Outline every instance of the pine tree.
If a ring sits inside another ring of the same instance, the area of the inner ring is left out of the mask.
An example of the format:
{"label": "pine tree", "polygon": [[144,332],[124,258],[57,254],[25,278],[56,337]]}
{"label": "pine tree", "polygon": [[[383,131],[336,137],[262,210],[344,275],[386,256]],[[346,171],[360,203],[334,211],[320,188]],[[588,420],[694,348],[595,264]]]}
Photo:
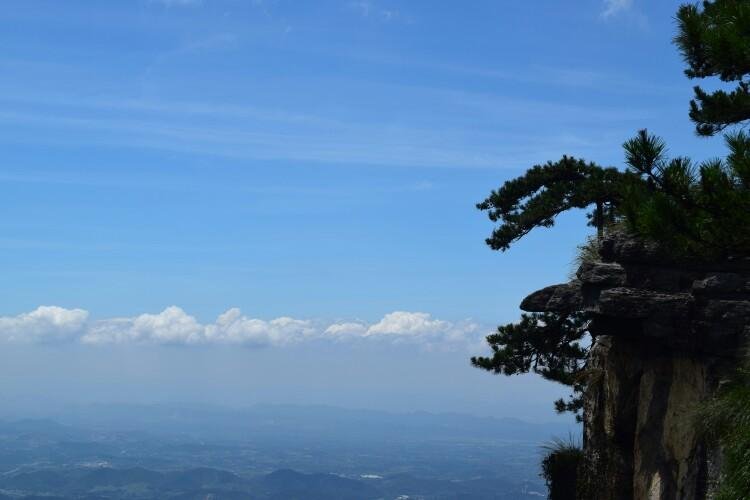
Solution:
{"label": "pine tree", "polygon": [[719,90],[707,92],[699,86],[694,87],[695,97],[690,104],[690,117],[696,124],[696,130],[700,135],[711,136],[730,126],[750,119],[750,83],[747,79],[750,68],[750,3],[746,0],[717,0],[702,2],[702,9],[697,5],[687,4],[680,7],[677,14],[678,32],[675,41],[688,66],[684,73],[690,78],[718,77],[721,81],[734,84],[735,88],[731,91]]}
{"label": "pine tree", "polygon": [[593,163],[563,155],[562,160],[532,167],[522,176],[507,182],[499,189],[492,192],[488,198],[477,204],[477,208],[487,212],[491,222],[502,222],[485,242],[493,249],[505,251],[515,242],[537,227],[553,227],[555,217],[561,213],[576,208],[584,209],[593,205],[595,209],[589,215],[590,225],[597,227],[598,233],[602,233],[605,223],[612,222],[614,215],[613,209],[620,201],[622,173],[614,168],[604,168]]}
{"label": "pine tree", "polygon": [[588,349],[581,341],[587,336],[588,318],[577,311],[569,314],[534,313],[523,315],[518,323],[513,323],[498,327],[497,333],[488,336],[487,341],[493,351],[491,357],[474,357],[470,360],[474,366],[497,374],[513,375],[531,372],[539,374],[544,378],[572,387],[573,391],[568,400],[560,399],[555,402],[557,413],[572,412],[581,420],[583,380],[583,371]]}

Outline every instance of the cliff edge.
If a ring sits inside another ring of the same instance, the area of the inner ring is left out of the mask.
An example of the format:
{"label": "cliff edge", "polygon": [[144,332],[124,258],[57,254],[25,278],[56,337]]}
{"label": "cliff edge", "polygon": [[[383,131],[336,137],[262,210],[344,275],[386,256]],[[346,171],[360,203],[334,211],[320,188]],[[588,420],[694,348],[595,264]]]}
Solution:
{"label": "cliff edge", "polygon": [[605,237],[600,246],[600,260],[581,264],[572,282],[548,287],[531,294],[520,305],[527,312],[557,312],[586,311],[591,317],[592,346],[586,365],[587,388],[584,397],[584,463],[579,475],[579,497],[586,499],[609,500],[652,499],[708,499],[717,474],[721,453],[701,437],[696,412],[700,405],[714,394],[722,379],[738,366],[750,335],[750,260],[730,261],[715,265],[676,259],[665,250],[620,233]]}

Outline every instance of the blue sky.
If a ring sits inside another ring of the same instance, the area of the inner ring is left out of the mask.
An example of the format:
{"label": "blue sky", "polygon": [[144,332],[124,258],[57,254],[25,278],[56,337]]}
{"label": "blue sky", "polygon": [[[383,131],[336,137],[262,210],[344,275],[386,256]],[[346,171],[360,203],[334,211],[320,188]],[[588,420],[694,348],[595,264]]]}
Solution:
{"label": "blue sky", "polygon": [[[32,392],[65,401],[72,397],[206,400],[239,404],[275,400],[408,409],[453,410],[552,419],[549,402],[561,389],[531,377],[497,379],[467,367],[468,355],[482,351],[481,338],[497,324],[517,319],[519,300],[533,290],[567,278],[576,245],[588,235],[580,214],[564,215],[554,229],[537,231],[503,255],[483,246],[492,224],[473,206],[494,188],[534,164],[571,154],[609,165],[622,165],[621,143],[644,126],[666,138],[673,153],[703,158],[723,154],[720,139],[697,139],[686,115],[691,89],[671,40],[678,1],[609,0],[509,2],[347,1],[134,0],[117,2],[27,1],[4,1],[0,33],[0,270],[0,337],[5,341],[2,397],[20,401]],[[435,391],[437,380],[451,391]]]}

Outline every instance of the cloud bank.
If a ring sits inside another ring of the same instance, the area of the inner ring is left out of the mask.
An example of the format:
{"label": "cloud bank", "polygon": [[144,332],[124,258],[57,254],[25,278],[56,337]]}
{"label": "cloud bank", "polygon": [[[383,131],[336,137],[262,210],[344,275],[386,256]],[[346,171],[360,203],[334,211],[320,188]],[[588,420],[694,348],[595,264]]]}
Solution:
{"label": "cloud bank", "polygon": [[326,323],[320,321],[282,317],[269,320],[248,317],[237,308],[232,308],[218,316],[213,323],[203,324],[179,307],[171,306],[156,314],[146,313],[131,317],[114,318],[91,320],[88,311],[81,309],[67,309],[55,306],[41,306],[33,311],[15,316],[0,316],[0,341],[18,343],[39,343],[72,342],[94,345],[132,344],[181,345],[239,345],[251,347],[279,347],[313,341],[383,341],[393,343],[412,343],[432,347],[440,345],[458,346],[476,342],[484,332],[472,321],[452,322],[434,318],[428,313],[399,311],[391,312],[375,323],[356,321]]}

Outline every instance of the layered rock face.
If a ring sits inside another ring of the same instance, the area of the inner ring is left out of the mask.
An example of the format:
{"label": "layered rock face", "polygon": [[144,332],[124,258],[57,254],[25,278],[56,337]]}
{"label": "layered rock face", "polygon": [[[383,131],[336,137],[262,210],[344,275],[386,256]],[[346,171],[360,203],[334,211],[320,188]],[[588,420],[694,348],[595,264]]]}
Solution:
{"label": "layered rock face", "polygon": [[657,499],[703,499],[709,496],[720,453],[704,443],[697,429],[696,408],[715,392],[721,380],[737,366],[750,335],[750,261],[735,261],[709,267],[693,262],[678,262],[665,252],[622,235],[614,235],[604,240],[601,246],[601,261],[582,264],[573,282],[545,288],[527,297],[520,307],[529,312],[566,312],[583,309],[592,315],[591,330],[594,340],[587,365],[588,390],[585,395],[584,434],[585,465],[582,474],[582,498],[602,500]]}

